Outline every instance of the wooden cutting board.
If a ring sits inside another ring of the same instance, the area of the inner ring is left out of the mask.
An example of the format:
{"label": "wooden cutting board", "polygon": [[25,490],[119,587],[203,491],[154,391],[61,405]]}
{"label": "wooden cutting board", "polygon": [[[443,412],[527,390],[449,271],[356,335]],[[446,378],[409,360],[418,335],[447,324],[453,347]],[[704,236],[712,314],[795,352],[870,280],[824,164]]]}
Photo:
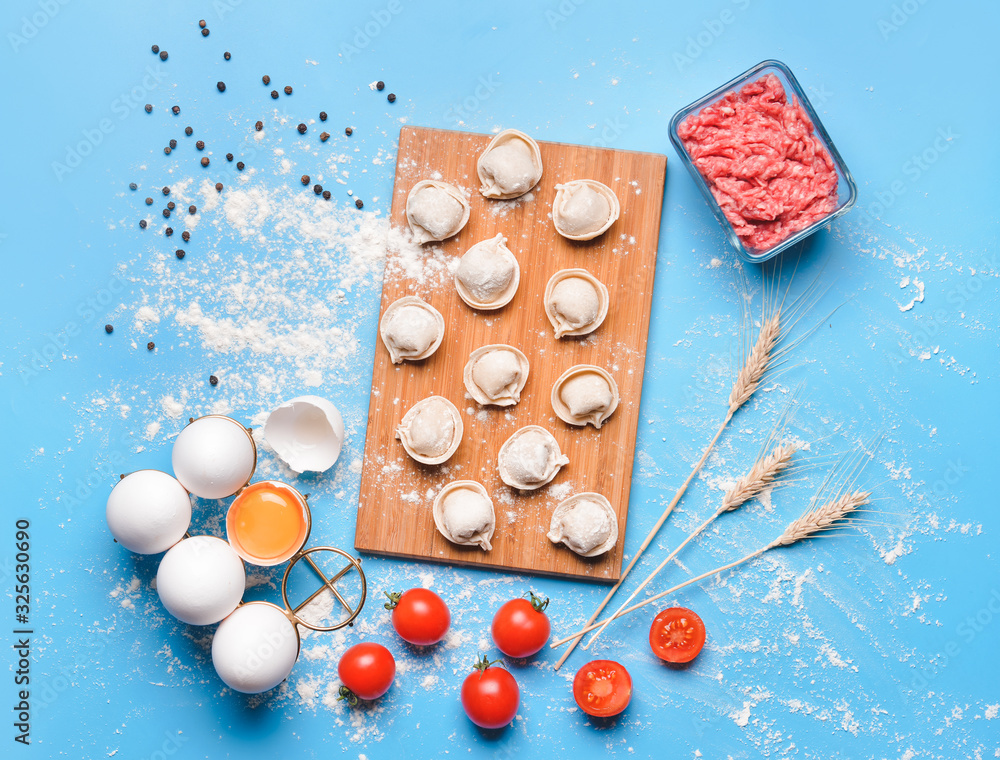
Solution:
{"label": "wooden cutting board", "polygon": [[[529,199],[490,201],[480,195],[475,163],[492,136],[434,129],[403,127],[400,134],[391,218],[392,227],[406,230],[405,201],[411,186],[427,177],[452,183],[467,193],[471,206],[471,219],[458,235],[426,251],[418,261],[411,252],[388,251],[380,312],[403,295],[419,295],[443,313],[447,329],[441,347],[427,361],[394,365],[377,335],[355,544],[358,551],[416,559],[614,582],[620,575],[652,296],[666,164],[663,155],[540,142],[544,176]],[[520,287],[511,303],[497,312],[474,312],[458,298],[449,269],[470,246],[502,232],[521,267]],[[543,309],[542,297],[547,281],[558,269],[585,267],[610,289],[610,311],[604,323],[588,337],[557,340]],[[545,538],[556,503],[583,491],[597,491],[608,497],[618,516],[619,540],[613,551],[587,560]],[[459,478],[481,481],[493,498],[497,520],[490,552],[453,545],[435,530],[431,508],[434,494],[444,485]],[[414,403],[433,394],[450,399],[464,415],[465,434],[458,450],[445,465],[424,466],[408,458],[394,432],[403,415]],[[570,427],[555,416],[549,400],[553,383],[565,370],[576,364],[602,365],[615,377],[622,403],[601,429]],[[613,189],[621,202],[621,217],[605,234],[590,242],[572,243],[556,233],[549,217],[557,183],[586,178],[599,180]],[[570,460],[550,485],[534,492],[517,492],[500,481],[495,458],[502,443],[516,430],[534,423],[551,431]],[[467,396],[462,371],[473,349],[496,342],[519,347],[529,358],[530,374],[519,404],[511,408],[482,407]]]}

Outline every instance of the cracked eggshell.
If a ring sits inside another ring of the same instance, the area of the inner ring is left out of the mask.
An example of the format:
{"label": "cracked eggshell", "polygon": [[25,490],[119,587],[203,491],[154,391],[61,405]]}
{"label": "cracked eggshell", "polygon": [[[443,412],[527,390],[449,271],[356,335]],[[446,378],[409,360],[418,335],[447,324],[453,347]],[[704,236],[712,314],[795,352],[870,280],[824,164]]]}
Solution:
{"label": "cracked eggshell", "polygon": [[470,217],[470,204],[461,191],[452,185],[434,180],[423,180],[416,183],[411,189],[407,197],[405,214],[415,242],[419,244],[441,241],[453,236],[463,229]]}
{"label": "cracked eggshell", "polygon": [[459,411],[452,402],[442,396],[430,396],[414,404],[404,415],[397,429],[396,436],[401,442],[406,452],[415,460],[424,464],[435,465],[445,462],[453,455],[460,445],[464,431],[464,423]]}
{"label": "cracked eggshell", "polygon": [[471,480],[463,480],[450,483],[443,487],[433,502],[432,512],[435,526],[444,537],[453,543],[460,545],[478,546],[485,551],[491,550],[491,541],[495,528],[495,512],[492,500],[482,484]]}
{"label": "cracked eggshell", "polygon": [[127,550],[140,554],[155,554],[165,551],[182,539],[191,522],[192,508],[190,496],[178,480],[164,472],[152,469],[136,471],[126,476],[116,484],[108,498],[106,509],[106,520],[112,535]]}
{"label": "cracked eggshell", "polygon": [[580,556],[595,557],[605,553],[614,547],[618,538],[618,520],[613,508],[608,500],[601,493],[587,492],[574,495],[559,504],[553,512],[547,537],[553,543],[562,543]]}
{"label": "cracked eggshell", "polygon": [[485,311],[497,310],[508,304],[517,292],[520,280],[520,266],[515,256],[506,246],[506,238],[501,233],[493,238],[481,241],[472,246],[461,258],[455,273],[454,282],[458,294],[466,304],[475,309]]}
{"label": "cracked eggshell", "polygon": [[607,186],[595,180],[583,179],[556,185],[557,192],[552,204],[552,220],[557,232],[568,239],[578,241],[590,240],[606,232],[620,215],[620,203],[614,192]]}
{"label": "cracked eggshell", "polygon": [[172,466],[178,481],[193,495],[207,499],[220,499],[232,496],[249,482],[255,470],[257,457],[256,446],[249,430],[232,418],[220,415],[209,415],[192,421],[177,437],[172,450]]}
{"label": "cracked eggshell", "polygon": [[500,132],[492,139],[477,161],[477,173],[482,186],[479,191],[484,197],[499,199],[514,199],[529,192],[539,181],[542,175],[542,164],[540,148],[537,142],[524,133],[514,129],[508,129]]}
{"label": "cracked eggshell", "polygon": [[236,609],[244,594],[246,583],[246,576],[243,562],[227,542],[213,536],[196,536],[180,541],[165,554],[159,565],[156,578],[156,589],[161,602],[170,614],[184,623],[201,626],[215,624],[227,617]]}
{"label": "cracked eggshell", "polygon": [[399,364],[405,361],[418,361],[429,357],[438,349],[443,340],[445,328],[444,318],[438,310],[421,298],[414,296],[404,296],[387,307],[380,321],[379,330],[382,341],[389,353],[392,363]]}
{"label": "cracked eggshell", "polygon": [[502,445],[498,454],[498,469],[502,481],[509,486],[522,490],[537,490],[552,481],[563,466],[569,463],[569,458],[563,455],[555,437],[545,428],[535,425],[530,425],[517,430]]}
{"label": "cracked eggshell", "polygon": [[312,394],[294,398],[280,405],[269,414],[264,427],[264,438],[274,451],[295,473],[302,473],[308,471],[323,472],[331,468],[339,458],[345,434],[343,419],[337,407],[327,399]]}
{"label": "cracked eggshell", "polygon": [[555,331],[556,338],[586,335],[596,330],[604,321],[609,311],[609,293],[606,286],[584,268],[558,270],[548,281],[543,298],[544,311]]}
{"label": "cracked eggshell", "polygon": [[476,402],[483,405],[510,406],[517,404],[529,374],[529,363],[527,357],[517,348],[504,344],[495,344],[482,347],[473,351],[464,369],[463,378],[466,389]]}
{"label": "cracked eggshell", "polygon": [[282,683],[290,674],[299,653],[300,641],[296,626],[289,620],[285,611],[268,602],[250,602],[239,607],[219,624],[212,642],[212,660],[218,675],[231,688],[239,692],[253,694],[268,691]]}
{"label": "cracked eggshell", "polygon": [[561,375],[554,384],[551,393],[551,404],[557,416],[569,425],[583,426],[590,424],[599,429],[617,408],[620,398],[618,387],[613,377],[603,368],[591,365],[576,365]]}

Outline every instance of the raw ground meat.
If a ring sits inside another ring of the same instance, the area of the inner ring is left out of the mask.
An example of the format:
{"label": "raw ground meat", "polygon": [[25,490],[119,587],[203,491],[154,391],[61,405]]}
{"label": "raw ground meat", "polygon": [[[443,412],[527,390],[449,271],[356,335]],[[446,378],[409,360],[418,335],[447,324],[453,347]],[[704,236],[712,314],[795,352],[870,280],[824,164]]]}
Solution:
{"label": "raw ground meat", "polygon": [[744,245],[753,251],[766,251],[800,230],[823,218],[836,208],[838,179],[831,156],[815,135],[813,125],[805,111],[795,99],[789,105],[784,88],[776,76],[769,74],[736,91],[728,93],[719,101],[684,119],[678,127],[678,134],[697,168],[708,183],[713,195]]}

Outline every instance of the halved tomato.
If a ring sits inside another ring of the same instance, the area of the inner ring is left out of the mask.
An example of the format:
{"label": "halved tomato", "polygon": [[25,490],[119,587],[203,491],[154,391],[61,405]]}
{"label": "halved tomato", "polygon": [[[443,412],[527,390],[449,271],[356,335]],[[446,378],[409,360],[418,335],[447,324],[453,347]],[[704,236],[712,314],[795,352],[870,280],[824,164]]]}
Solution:
{"label": "halved tomato", "polygon": [[703,622],[699,616],[688,608],[674,607],[663,610],[657,615],[650,629],[649,640],[652,651],[662,660],[672,663],[686,663],[692,661],[701,651],[706,639],[706,630]]}
{"label": "halved tomato", "polygon": [[612,660],[595,660],[584,665],[576,674],[573,684],[573,695],[580,708],[588,714],[597,717],[608,717],[620,714],[629,704],[632,693],[632,679],[623,665]]}

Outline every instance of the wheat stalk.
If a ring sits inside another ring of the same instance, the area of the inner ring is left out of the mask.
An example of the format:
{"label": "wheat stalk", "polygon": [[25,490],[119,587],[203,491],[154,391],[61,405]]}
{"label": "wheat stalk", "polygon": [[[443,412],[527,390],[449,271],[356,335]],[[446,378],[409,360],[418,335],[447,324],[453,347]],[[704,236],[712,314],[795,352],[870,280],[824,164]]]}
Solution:
{"label": "wheat stalk", "polygon": [[[693,479],[701,469],[718,440],[735,414],[754,393],[780,353],[777,349],[785,335],[786,327],[781,320],[784,313],[799,314],[792,320],[793,325],[801,316],[801,309],[808,308],[808,298],[815,288],[818,278],[785,309],[785,302],[788,292],[787,287],[780,299],[767,294],[762,297],[762,313],[761,326],[756,339],[746,356],[742,367],[735,380],[728,399],[729,405],[724,419],[700,458],[632,558],[620,577],[591,615],[587,624],[591,626],[619,589],[637,562],[681,499]],[[552,667],[558,671],[579,642],[579,637]]]}
{"label": "wheat stalk", "polygon": [[790,466],[792,457],[796,450],[795,444],[785,443],[777,445],[768,455],[762,455],[748,472],[737,480],[736,484],[726,492],[721,505],[714,513],[691,533],[674,551],[669,554],[606,621],[582,648],[587,649],[598,640],[605,630],[652,580],[668,565],[687,544],[699,535],[717,518],[726,512],[735,510],[768,488],[780,474]]}
{"label": "wheat stalk", "polygon": [[791,523],[779,537],[757,550],[735,561],[709,571],[644,600],[616,613],[605,621],[591,624],[571,635],[550,643],[550,648],[555,648],[580,637],[591,631],[601,627],[614,620],[659,600],[697,582],[745,563],[774,548],[791,545],[824,530],[851,524],[847,515],[869,502],[869,491],[853,490],[845,492],[815,509],[810,510]]}

